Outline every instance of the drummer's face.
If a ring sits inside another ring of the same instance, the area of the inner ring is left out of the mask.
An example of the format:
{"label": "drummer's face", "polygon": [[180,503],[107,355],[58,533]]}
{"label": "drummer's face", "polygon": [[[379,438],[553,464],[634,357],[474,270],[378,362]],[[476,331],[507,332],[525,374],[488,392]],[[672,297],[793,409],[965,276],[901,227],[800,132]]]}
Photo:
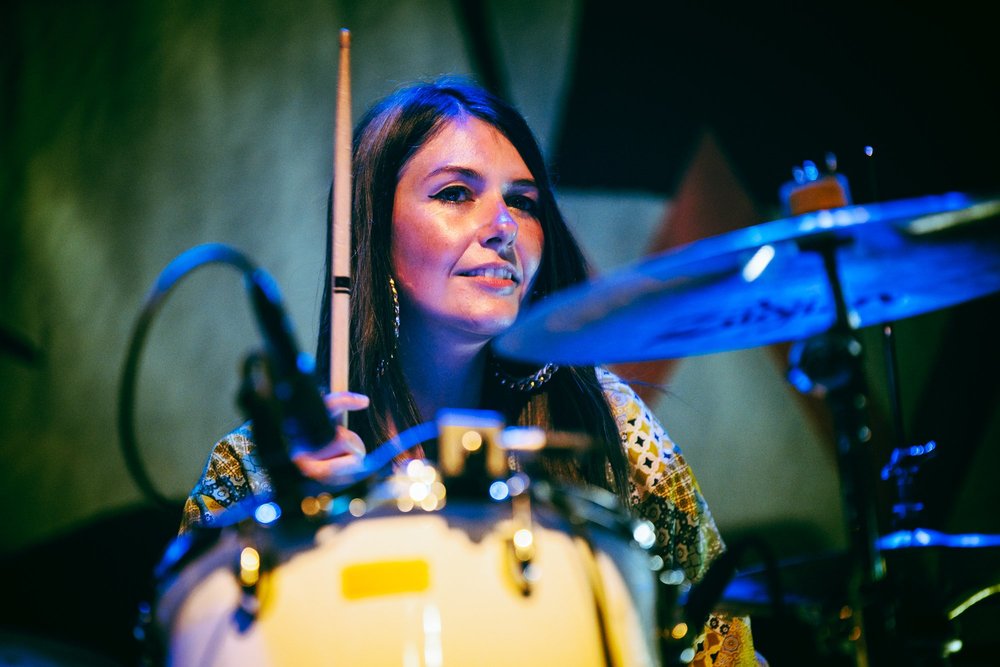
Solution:
{"label": "drummer's face", "polygon": [[494,336],[513,324],[523,299],[528,295],[540,261],[544,238],[538,214],[539,193],[531,173],[515,148],[496,128],[474,117],[459,117],[450,121],[412,156],[401,170],[394,198],[391,249],[397,283],[414,323],[434,327],[443,326],[475,336]]}

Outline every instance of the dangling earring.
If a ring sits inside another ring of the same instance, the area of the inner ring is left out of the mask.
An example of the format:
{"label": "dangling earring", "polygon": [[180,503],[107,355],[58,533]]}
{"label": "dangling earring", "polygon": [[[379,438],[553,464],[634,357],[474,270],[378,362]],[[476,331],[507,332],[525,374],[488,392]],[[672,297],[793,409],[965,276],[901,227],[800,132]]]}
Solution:
{"label": "dangling earring", "polygon": [[516,391],[525,392],[532,392],[540,388],[551,379],[554,374],[560,367],[553,363],[547,363],[541,369],[530,375],[522,377],[515,377],[511,375],[504,370],[497,359],[493,357],[492,362],[494,375],[501,385]]}
{"label": "dangling earring", "polygon": [[[388,280],[393,306],[393,317],[392,321],[393,327],[393,333],[392,350],[389,354],[389,360],[394,359],[398,349],[400,330],[400,307],[398,294],[393,277],[391,275]],[[387,360],[384,358],[379,361],[377,372],[379,377],[383,376],[387,367]]]}
{"label": "dangling earring", "polygon": [[393,277],[391,275],[388,280],[388,281],[393,303],[393,323],[394,347],[398,349],[398,343],[400,335],[400,306],[398,294]]}

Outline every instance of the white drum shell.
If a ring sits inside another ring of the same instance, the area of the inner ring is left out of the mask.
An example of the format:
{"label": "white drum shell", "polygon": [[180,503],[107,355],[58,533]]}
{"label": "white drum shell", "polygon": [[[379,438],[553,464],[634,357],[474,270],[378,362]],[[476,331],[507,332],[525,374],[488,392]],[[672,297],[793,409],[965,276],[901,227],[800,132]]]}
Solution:
{"label": "white drum shell", "polygon": [[[443,665],[609,665],[636,666],[658,664],[655,647],[655,580],[646,554],[632,542],[595,525],[585,527],[593,550],[574,537],[559,517],[534,512],[534,580],[529,596],[520,593],[508,540],[512,532],[509,505],[450,504],[434,513],[389,513],[323,525],[306,544],[274,544],[278,562],[262,583],[261,611],[256,619],[242,632],[234,620],[242,593],[234,569],[242,546],[234,529],[224,530],[218,543],[179,574],[157,601],[157,621],[167,644],[169,665],[366,665],[420,667]],[[346,592],[346,573],[368,565],[384,568],[417,568],[429,574],[424,583],[402,582],[396,591]]]}

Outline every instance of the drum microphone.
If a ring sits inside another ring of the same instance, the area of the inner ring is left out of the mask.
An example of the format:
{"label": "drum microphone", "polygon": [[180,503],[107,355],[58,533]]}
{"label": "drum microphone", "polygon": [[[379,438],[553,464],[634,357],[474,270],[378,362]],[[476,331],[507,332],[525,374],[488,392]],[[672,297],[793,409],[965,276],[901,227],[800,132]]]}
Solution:
{"label": "drum microphone", "polygon": [[[266,353],[253,355],[245,364],[244,386],[240,393],[239,402],[254,423],[254,438],[271,472],[296,469],[291,461],[290,448],[319,449],[334,439],[336,430],[322,397],[314,373],[314,362],[310,356],[299,353],[274,280],[242,253],[224,244],[210,243],[191,248],[174,259],[162,270],[145,302],[130,342],[123,370],[120,393],[118,421],[122,451],[128,469],[140,490],[158,505],[174,510],[174,502],[156,488],[145,469],[138,453],[134,424],[135,387],[142,347],[154,318],[169,294],[183,278],[197,269],[210,264],[223,264],[237,269],[243,277],[265,345]],[[254,373],[254,368],[263,368],[263,373]]]}
{"label": "drum microphone", "polygon": [[276,284],[266,272],[259,268],[245,274],[253,306],[263,336],[267,353],[271,363],[273,394],[281,406],[281,427],[292,449],[316,450],[326,445],[335,438],[336,429],[321,395],[315,373],[315,364],[312,357],[298,350],[290,322],[283,308]]}

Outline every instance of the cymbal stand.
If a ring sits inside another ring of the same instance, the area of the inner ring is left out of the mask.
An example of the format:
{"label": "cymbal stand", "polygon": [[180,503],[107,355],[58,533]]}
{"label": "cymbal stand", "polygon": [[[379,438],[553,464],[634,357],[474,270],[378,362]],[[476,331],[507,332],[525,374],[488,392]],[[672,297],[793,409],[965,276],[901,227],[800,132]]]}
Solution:
{"label": "cymbal stand", "polygon": [[941,585],[936,574],[938,567],[919,550],[892,549],[893,543],[911,535],[918,536],[926,531],[920,528],[924,505],[917,490],[917,480],[924,465],[937,455],[937,445],[934,439],[917,445],[908,445],[903,415],[893,323],[882,325],[882,341],[889,403],[893,420],[894,446],[887,463],[881,468],[880,479],[894,486],[890,523],[895,532],[882,536],[878,544],[886,554],[890,577],[894,584],[895,621],[898,653],[911,664],[921,667],[934,667],[952,664],[948,655],[961,647],[956,628],[948,614],[950,608],[940,595]]}
{"label": "cymbal stand", "polygon": [[863,367],[863,349],[852,325],[852,315],[847,307],[839,277],[836,252],[843,241],[831,233],[808,238],[800,242],[800,250],[816,252],[821,256],[835,306],[835,322],[828,331],[795,344],[790,351],[790,380],[801,391],[824,396],[833,416],[842,504],[848,534],[852,576],[849,593],[853,619],[851,639],[855,641],[858,664],[876,666],[888,664],[888,636],[893,616],[885,591],[885,574],[884,561],[877,546],[878,532],[874,484],[872,478],[871,430],[867,419],[868,393]]}
{"label": "cymbal stand", "polygon": [[893,323],[889,322],[884,324],[882,328],[883,355],[885,360],[887,389],[889,403],[892,415],[895,443],[896,448],[903,448],[905,441],[905,430],[902,412],[901,395],[899,387],[899,376],[895,341],[896,337]]}
{"label": "cymbal stand", "polygon": [[888,461],[881,470],[881,480],[892,481],[895,487],[895,497],[892,509],[892,524],[894,528],[916,528],[924,505],[914,494],[916,478],[923,464],[936,455],[936,442],[932,440],[918,445],[908,445],[903,416],[896,350],[894,328],[892,323],[887,323],[882,326],[883,355],[885,362],[888,400],[892,416],[894,436],[894,448]]}
{"label": "cymbal stand", "polygon": [[892,418],[894,447],[888,463],[882,468],[880,477],[884,481],[892,481],[896,488],[896,500],[892,509],[892,522],[895,527],[902,527],[916,516],[922,508],[922,504],[912,497],[915,478],[924,455],[932,455],[935,444],[931,441],[926,448],[911,448],[906,446],[906,437],[902,409],[894,327],[892,323],[885,323],[882,327],[882,344],[888,400]]}

